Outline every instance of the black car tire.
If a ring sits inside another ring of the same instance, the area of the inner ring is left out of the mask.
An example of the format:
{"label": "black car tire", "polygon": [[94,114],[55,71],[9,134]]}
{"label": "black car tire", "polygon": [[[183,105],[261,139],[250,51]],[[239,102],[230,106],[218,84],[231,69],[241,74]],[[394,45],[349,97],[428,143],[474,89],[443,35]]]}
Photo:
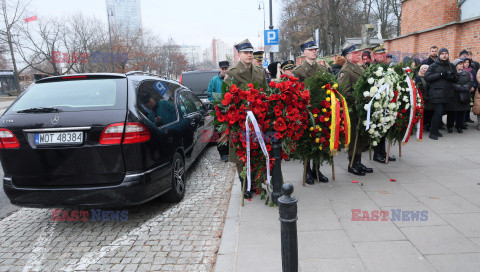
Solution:
{"label": "black car tire", "polygon": [[175,203],[180,201],[184,198],[186,186],[185,173],[185,161],[179,153],[175,153],[172,163],[171,178],[171,184],[172,188],[165,196],[165,201],[168,202]]}

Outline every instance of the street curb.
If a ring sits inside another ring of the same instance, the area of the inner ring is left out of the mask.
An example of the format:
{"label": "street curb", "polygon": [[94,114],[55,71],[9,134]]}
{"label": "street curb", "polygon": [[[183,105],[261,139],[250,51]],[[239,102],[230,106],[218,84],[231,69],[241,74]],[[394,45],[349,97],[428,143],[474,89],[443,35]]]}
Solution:
{"label": "street curb", "polygon": [[235,170],[235,176],[232,187],[230,199],[225,221],[221,240],[214,269],[215,272],[234,271],[236,270],[236,263],[240,222],[242,208],[240,203],[243,196],[241,193],[241,188],[237,172]]}

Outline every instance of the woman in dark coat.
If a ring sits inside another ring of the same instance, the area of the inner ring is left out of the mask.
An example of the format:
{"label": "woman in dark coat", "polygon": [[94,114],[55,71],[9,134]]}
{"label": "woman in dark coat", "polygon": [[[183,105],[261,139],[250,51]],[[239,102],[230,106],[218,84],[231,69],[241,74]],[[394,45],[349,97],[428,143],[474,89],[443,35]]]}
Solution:
{"label": "woman in dark coat", "polygon": [[425,79],[428,85],[426,96],[432,105],[433,107],[433,117],[432,117],[430,133],[429,137],[434,140],[438,140],[438,138],[443,136],[438,130],[441,123],[445,104],[454,102],[455,98],[453,84],[457,82],[457,74],[455,66],[449,61],[449,51],[445,48],[439,49],[439,56],[434,63],[430,65],[425,75]]}
{"label": "woman in dark coat", "polygon": [[447,104],[446,106],[447,114],[447,125],[448,133],[452,133],[454,124],[458,133],[463,133],[462,129],[464,121],[464,112],[470,109],[470,90],[472,86],[473,82],[469,72],[463,70],[464,64],[462,59],[458,59],[453,62],[456,67],[458,75],[458,83],[453,84],[454,89],[455,101]]}
{"label": "woman in dark coat", "polygon": [[426,97],[427,91],[427,84],[424,77],[425,73],[428,69],[429,65],[425,64],[423,64],[419,69],[418,73],[415,77],[415,81],[416,85],[422,94],[424,99],[424,128],[426,131],[430,131],[431,121],[433,114],[433,108],[428,99],[428,97]]}

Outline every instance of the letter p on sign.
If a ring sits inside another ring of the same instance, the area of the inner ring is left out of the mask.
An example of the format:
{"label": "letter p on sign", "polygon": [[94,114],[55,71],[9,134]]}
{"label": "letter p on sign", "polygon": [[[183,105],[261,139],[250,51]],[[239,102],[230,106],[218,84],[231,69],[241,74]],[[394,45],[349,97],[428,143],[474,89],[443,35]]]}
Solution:
{"label": "letter p on sign", "polygon": [[278,29],[274,29],[270,30],[265,30],[264,35],[265,45],[277,45],[279,44],[279,40]]}

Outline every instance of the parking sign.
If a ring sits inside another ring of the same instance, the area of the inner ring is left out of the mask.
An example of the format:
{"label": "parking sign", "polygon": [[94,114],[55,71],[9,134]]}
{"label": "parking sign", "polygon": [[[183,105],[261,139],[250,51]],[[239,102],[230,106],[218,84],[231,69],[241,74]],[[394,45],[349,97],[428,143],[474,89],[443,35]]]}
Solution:
{"label": "parking sign", "polygon": [[278,45],[279,43],[279,34],[278,29],[273,29],[271,30],[265,30],[264,33],[264,40],[265,40],[264,44],[267,45]]}

